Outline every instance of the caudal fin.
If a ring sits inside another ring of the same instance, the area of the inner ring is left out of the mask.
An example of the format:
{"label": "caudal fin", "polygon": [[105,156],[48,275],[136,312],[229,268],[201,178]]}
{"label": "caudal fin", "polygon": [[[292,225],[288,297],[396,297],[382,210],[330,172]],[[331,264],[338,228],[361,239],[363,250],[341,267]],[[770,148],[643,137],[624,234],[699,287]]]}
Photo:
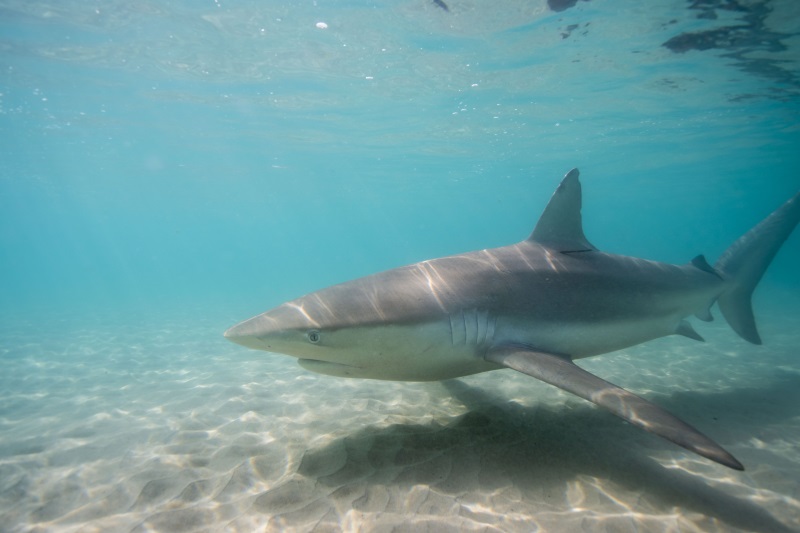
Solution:
{"label": "caudal fin", "polygon": [[718,303],[722,314],[733,329],[744,339],[755,344],[762,344],[757,330],[751,304],[752,293],[777,252],[800,220],[800,193],[798,193],[736,241],[724,252],[715,265],[715,269],[730,283],[729,288],[719,296]]}

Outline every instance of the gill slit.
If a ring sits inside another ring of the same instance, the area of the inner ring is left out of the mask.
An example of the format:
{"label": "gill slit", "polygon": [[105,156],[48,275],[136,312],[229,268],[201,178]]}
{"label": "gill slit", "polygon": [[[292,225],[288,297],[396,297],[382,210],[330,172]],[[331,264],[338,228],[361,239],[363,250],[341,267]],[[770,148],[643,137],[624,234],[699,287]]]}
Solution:
{"label": "gill slit", "polygon": [[452,346],[461,345],[466,345],[481,346],[492,342],[496,330],[497,318],[487,310],[475,309],[461,309],[456,313],[448,314],[451,342]]}

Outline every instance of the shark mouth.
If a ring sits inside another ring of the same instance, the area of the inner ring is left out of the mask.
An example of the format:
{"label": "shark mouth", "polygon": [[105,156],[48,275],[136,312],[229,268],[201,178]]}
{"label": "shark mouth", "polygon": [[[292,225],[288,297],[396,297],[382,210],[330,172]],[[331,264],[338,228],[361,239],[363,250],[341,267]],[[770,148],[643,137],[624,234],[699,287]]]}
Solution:
{"label": "shark mouth", "polygon": [[361,367],[331,362],[312,359],[301,359],[297,360],[302,368],[316,373],[340,377],[360,377],[361,373]]}

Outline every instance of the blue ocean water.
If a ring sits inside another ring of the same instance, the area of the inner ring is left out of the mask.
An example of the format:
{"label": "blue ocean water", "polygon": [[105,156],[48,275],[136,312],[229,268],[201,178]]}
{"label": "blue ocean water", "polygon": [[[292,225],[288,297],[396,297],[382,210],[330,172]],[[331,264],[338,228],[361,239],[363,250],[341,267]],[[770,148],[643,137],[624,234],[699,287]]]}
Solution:
{"label": "blue ocean water", "polygon": [[422,529],[553,530],[570,523],[600,530],[790,530],[800,528],[799,449],[800,234],[790,236],[754,296],[764,347],[751,347],[720,321],[698,326],[707,344],[669,338],[586,362],[597,373],[675,411],[731,448],[749,470],[733,474],[630,428],[574,398],[501,371],[448,386],[340,380],[306,373],[290,359],[227,344],[221,333],[233,323],[315,289],[414,261],[519,241],[528,235],[562,175],[575,166],[582,170],[584,226],[589,239],[602,250],[680,264],[703,252],[712,263],[730,243],[800,189],[800,10],[794,0],[718,1],[519,1],[429,0],[268,2],[259,1],[59,2],[0,0],[0,489],[0,531],[178,531],[279,529],[356,530]]}

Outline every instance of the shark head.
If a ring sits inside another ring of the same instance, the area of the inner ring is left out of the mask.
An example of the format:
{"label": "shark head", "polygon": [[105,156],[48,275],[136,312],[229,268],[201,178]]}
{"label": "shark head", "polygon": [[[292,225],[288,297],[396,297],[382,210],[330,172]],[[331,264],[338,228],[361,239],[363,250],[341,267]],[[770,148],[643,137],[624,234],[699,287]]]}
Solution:
{"label": "shark head", "polygon": [[318,373],[346,377],[417,381],[439,380],[486,370],[493,367],[476,354],[474,345],[454,343],[451,313],[431,289],[433,278],[431,265],[419,264],[388,271],[323,289],[288,302],[231,327],[225,333],[226,338],[245,347],[296,357],[302,367]]}
{"label": "shark head", "polygon": [[[297,357],[303,366],[320,372],[344,376],[370,365],[365,345],[354,338],[355,330],[367,329],[365,324],[348,323],[343,317],[364,314],[361,304],[346,296],[345,291],[332,291],[328,289],[290,301],[232,327],[225,332],[225,338],[247,347]],[[371,319],[369,327],[375,333],[382,325]]]}

